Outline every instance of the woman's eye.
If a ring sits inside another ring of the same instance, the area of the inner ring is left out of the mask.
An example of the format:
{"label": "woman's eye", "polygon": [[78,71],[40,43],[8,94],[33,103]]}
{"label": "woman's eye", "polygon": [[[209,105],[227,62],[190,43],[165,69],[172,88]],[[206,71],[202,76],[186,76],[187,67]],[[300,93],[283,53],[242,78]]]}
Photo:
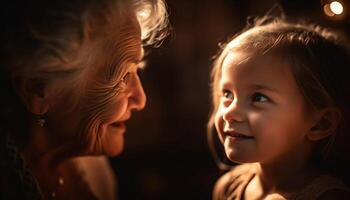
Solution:
{"label": "woman's eye", "polygon": [[253,104],[255,102],[261,103],[268,102],[270,101],[268,97],[260,93],[255,93],[254,95],[253,93],[252,100]]}
{"label": "woman's eye", "polygon": [[129,72],[127,72],[123,77],[121,80],[121,82],[122,82],[126,84],[127,84],[130,79],[131,73]]}
{"label": "woman's eye", "polygon": [[233,95],[230,91],[226,90],[223,90],[222,93],[223,97],[225,97],[227,99],[233,99]]}
{"label": "woman's eye", "polygon": [[131,73],[129,72],[127,72],[113,88],[115,88],[112,90],[117,91],[124,91],[122,90],[126,89],[127,86],[129,81],[130,81],[131,77]]}

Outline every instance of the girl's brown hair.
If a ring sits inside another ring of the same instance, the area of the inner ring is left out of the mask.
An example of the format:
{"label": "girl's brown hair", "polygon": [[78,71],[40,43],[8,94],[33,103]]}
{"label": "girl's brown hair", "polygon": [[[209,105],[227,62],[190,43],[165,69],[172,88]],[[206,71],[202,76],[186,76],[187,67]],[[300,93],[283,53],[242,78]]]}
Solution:
{"label": "girl's brown hair", "polygon": [[350,55],[348,43],[341,34],[323,28],[319,26],[304,24],[306,23],[293,23],[280,19],[276,19],[269,22],[261,24],[258,20],[256,25],[246,30],[237,36],[232,38],[221,50],[214,63],[211,76],[211,90],[213,106],[210,118],[208,124],[208,137],[211,148],[214,152],[214,156],[220,167],[227,168],[227,165],[221,162],[218,156],[214,142],[216,135],[214,125],[214,117],[219,105],[218,81],[220,80],[222,63],[228,53],[240,51],[246,53],[250,59],[253,57],[268,54],[272,54],[290,63],[291,69],[298,86],[306,101],[312,109],[320,109],[330,107],[336,108],[340,111],[341,117],[337,128],[331,136],[317,143],[314,150],[313,160],[317,166],[332,173],[346,172],[346,163],[347,153],[350,149],[347,147],[350,140],[350,101],[350,80],[348,77],[350,73]]}

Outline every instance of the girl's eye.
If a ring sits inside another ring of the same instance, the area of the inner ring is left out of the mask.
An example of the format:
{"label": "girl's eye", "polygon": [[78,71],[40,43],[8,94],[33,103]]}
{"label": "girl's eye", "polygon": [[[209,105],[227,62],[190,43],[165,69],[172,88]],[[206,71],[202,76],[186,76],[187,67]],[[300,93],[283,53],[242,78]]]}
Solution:
{"label": "girl's eye", "polygon": [[270,101],[268,97],[260,93],[255,93],[254,95],[253,93],[252,100],[253,104],[254,102],[261,103],[269,102]]}
{"label": "girl's eye", "polygon": [[226,90],[223,90],[222,93],[223,97],[225,97],[227,99],[233,99],[233,95],[230,91]]}

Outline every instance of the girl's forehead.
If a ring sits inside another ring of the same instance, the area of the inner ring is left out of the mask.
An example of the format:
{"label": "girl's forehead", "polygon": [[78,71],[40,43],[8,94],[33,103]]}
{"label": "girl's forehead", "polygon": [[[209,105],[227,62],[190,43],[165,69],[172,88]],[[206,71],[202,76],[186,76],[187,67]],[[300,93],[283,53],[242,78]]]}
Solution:
{"label": "girl's forehead", "polygon": [[[232,79],[245,82],[249,80],[258,82],[261,81],[277,82],[277,80],[283,82],[287,81],[287,76],[289,82],[294,82],[294,77],[291,68],[290,64],[278,56],[270,54],[265,55],[261,55],[247,52],[237,51],[239,52],[233,51],[228,53],[224,60],[223,60],[221,72],[221,80],[232,80]],[[284,77],[281,79],[279,78]]]}
{"label": "girl's forehead", "polygon": [[253,51],[250,51],[233,49],[229,51],[228,51],[224,58],[223,57],[221,68],[222,68],[221,71],[234,70],[234,72],[237,68],[241,68],[247,66],[255,65],[262,61],[258,61],[260,60],[264,60],[261,55],[258,55],[258,53]]}
{"label": "girl's forehead", "polygon": [[238,66],[243,64],[253,59],[254,55],[251,54],[253,53],[250,53],[242,51],[229,51],[223,60],[222,65],[223,66],[227,66],[231,65]]}
{"label": "girl's forehead", "polygon": [[251,49],[244,49],[246,50],[238,49],[232,49],[226,52],[226,54],[222,60],[221,67],[225,67],[229,66],[236,67],[250,65],[277,65],[281,67],[283,66],[286,67],[288,66],[288,70],[292,68],[291,64],[288,59],[284,56],[284,54],[275,50],[273,50],[265,52],[261,52],[257,50]]}

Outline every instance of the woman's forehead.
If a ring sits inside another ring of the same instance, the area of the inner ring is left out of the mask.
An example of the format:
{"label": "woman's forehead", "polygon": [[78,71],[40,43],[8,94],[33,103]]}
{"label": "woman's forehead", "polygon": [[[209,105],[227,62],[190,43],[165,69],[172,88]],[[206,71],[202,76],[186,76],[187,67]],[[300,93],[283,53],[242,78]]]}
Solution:
{"label": "woman's forehead", "polygon": [[143,55],[142,47],[142,43],[140,35],[136,30],[130,27],[126,27],[123,32],[122,30],[117,36],[106,39],[103,45],[104,46],[103,48],[105,52],[104,54],[106,55],[110,55],[111,59],[122,59],[122,60],[126,59],[130,61],[131,62],[138,62],[142,59]]}

